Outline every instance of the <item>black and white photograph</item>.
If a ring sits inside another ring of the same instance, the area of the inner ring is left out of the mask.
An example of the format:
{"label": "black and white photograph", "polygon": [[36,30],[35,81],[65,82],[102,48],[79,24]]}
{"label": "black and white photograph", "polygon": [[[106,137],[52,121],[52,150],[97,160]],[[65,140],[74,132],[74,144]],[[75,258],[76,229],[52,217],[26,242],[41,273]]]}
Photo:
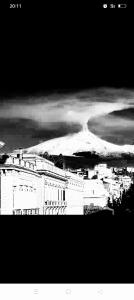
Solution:
{"label": "black and white photograph", "polygon": [[75,215],[108,214],[112,215],[129,214],[134,214],[134,205],[133,201],[134,191],[134,92],[132,88],[95,87],[86,90],[72,91],[43,92],[38,95],[17,95],[7,98],[1,97],[0,106],[1,149],[0,150],[0,184],[1,214],[26,215],[36,215],[40,214],[47,215]]}
{"label": "black and white photograph", "polygon": [[31,38],[31,32],[27,30],[28,40],[24,41],[21,37],[25,37],[25,30],[20,31],[19,39],[14,43],[13,36],[11,36],[13,46],[10,51],[10,55],[4,53],[4,61],[2,65],[0,89],[0,215],[45,215],[70,215],[107,216],[134,215],[134,205],[133,201],[134,189],[134,80],[130,70],[134,59],[129,51],[129,57],[124,59],[122,35],[119,39],[116,51],[114,53],[114,43],[110,36],[106,38],[102,31],[94,30],[90,35],[89,41],[82,33],[83,41],[85,37],[87,43],[80,45],[80,35],[77,42],[68,43],[65,32],[59,36],[55,35],[52,41],[51,29],[40,45],[41,38]]}

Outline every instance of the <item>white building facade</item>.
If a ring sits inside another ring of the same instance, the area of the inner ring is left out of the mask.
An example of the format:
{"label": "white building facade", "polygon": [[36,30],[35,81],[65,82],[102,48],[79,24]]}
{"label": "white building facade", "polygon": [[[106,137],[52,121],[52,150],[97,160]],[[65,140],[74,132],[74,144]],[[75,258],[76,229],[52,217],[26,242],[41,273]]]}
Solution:
{"label": "white building facade", "polygon": [[109,192],[110,201],[112,202],[115,198],[115,200],[120,198],[122,191],[123,193],[123,188],[121,186],[119,182],[114,179],[109,178],[105,178],[103,182],[104,184],[105,189]]}
{"label": "white building facade", "polygon": [[122,184],[122,185],[124,189],[124,190],[128,190],[133,182],[134,181],[130,178],[132,177],[120,175],[119,174],[118,179],[120,184]]}
{"label": "white building facade", "polygon": [[83,190],[84,186],[83,182],[83,178],[76,174],[71,173],[56,167],[53,163],[41,157],[35,155],[23,154],[23,156],[13,153],[6,159],[5,163],[0,165],[0,214],[16,214],[25,215],[29,214],[34,215],[40,214],[49,215],[81,214],[83,213],[82,204],[83,206]]}
{"label": "white building facade", "polygon": [[113,174],[112,171],[112,169],[107,167],[107,164],[100,164],[96,165],[94,169],[95,175],[97,175],[98,179],[100,179],[106,177],[111,178]]}
{"label": "white building facade", "polygon": [[84,182],[83,177],[76,174],[70,174],[72,173],[67,171],[66,172],[65,171],[67,180],[66,187],[66,197],[68,205],[67,206],[67,214],[79,215],[83,214],[83,204],[84,186]]}
{"label": "white building facade", "polygon": [[102,181],[98,179],[87,179],[85,180],[84,181],[84,194],[83,198],[84,202],[84,206],[92,206],[90,205],[102,207],[108,206],[107,205],[109,195],[108,191],[105,189]]}

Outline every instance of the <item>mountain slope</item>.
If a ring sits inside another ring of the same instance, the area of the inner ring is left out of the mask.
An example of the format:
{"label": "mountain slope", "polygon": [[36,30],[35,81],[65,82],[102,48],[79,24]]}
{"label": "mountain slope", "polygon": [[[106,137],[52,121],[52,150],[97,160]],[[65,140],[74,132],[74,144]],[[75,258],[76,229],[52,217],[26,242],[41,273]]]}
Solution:
{"label": "mountain slope", "polygon": [[44,152],[48,152],[48,154],[55,155],[59,155],[59,154],[71,156],[75,153],[84,152],[92,152],[94,151],[99,154],[105,156],[112,154],[110,155],[118,155],[122,153],[130,154],[134,154],[134,145],[125,145],[121,146],[110,143],[103,140],[95,135],[89,131],[87,126],[85,126],[82,131],[78,133],[72,134],[62,137],[49,140],[35,146],[28,148],[24,149],[25,152],[30,153],[43,154]]}

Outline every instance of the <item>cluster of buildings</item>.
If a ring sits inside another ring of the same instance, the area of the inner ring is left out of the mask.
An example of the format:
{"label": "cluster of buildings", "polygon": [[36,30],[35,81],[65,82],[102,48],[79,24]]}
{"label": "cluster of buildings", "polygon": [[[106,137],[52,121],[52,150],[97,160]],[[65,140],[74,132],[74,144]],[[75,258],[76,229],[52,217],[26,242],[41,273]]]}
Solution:
{"label": "cluster of buildings", "polygon": [[81,170],[67,170],[61,169],[55,166],[54,163],[42,157],[32,154],[25,154],[20,151],[8,154],[4,161],[0,161],[0,214],[29,215],[64,215],[75,214],[80,215],[84,214],[84,206],[92,206],[107,207],[108,199],[112,200],[115,197],[119,197],[124,189],[128,189],[132,182],[131,176],[119,176],[115,175],[112,169],[108,168],[104,163],[97,166],[92,170],[87,169],[84,174]]}
{"label": "cluster of buildings", "polygon": [[121,199],[123,191],[127,191],[130,187],[133,182],[133,180],[134,168],[127,168],[127,175],[124,174],[123,169],[115,168],[112,167],[110,168],[107,167],[107,164],[99,164],[94,167],[94,169],[86,169],[72,170],[72,172],[77,173],[82,175],[83,173],[84,184],[83,201],[84,205],[91,205],[103,207],[107,207],[108,201],[112,203],[114,199],[115,200]]}

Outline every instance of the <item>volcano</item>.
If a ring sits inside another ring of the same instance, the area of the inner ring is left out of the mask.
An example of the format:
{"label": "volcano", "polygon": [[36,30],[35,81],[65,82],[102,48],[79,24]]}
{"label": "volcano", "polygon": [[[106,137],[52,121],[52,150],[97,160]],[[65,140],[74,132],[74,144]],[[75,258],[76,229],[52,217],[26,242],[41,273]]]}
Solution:
{"label": "volcano", "polygon": [[109,156],[119,157],[121,154],[134,155],[134,145],[122,145],[122,146],[110,143],[101,139],[91,132],[90,132],[86,123],[83,127],[83,129],[78,133],[70,134],[66,136],[52,139],[48,140],[35,146],[33,146],[22,150],[26,153],[43,154],[46,152],[50,155],[59,155],[61,154],[65,156],[74,156],[79,154],[83,152],[86,153],[90,152],[90,153],[94,152],[99,155],[104,157]]}

